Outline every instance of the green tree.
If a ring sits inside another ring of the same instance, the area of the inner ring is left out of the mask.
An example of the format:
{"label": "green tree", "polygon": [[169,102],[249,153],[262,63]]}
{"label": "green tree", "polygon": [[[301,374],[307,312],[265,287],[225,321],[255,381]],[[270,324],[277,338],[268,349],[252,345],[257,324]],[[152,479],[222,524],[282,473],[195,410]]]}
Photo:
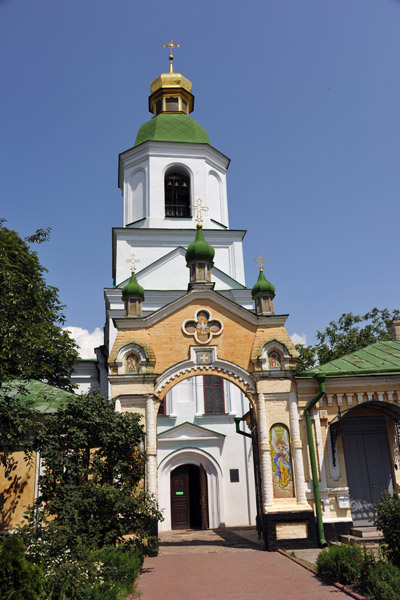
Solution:
{"label": "green tree", "polygon": [[39,537],[51,539],[52,551],[57,552],[64,548],[76,549],[80,545],[87,547],[100,547],[123,542],[126,534],[133,532],[135,543],[146,543],[152,526],[161,516],[154,501],[143,489],[142,483],[145,471],[145,456],[143,449],[144,434],[139,414],[114,412],[114,402],[94,393],[68,399],[65,407],[54,414],[47,416],[37,434],[34,444],[43,460],[44,472],[39,481],[40,495],[35,504],[32,523],[39,531]]}
{"label": "green tree", "polygon": [[25,557],[25,551],[23,543],[19,537],[13,535],[6,538],[0,548],[0,598],[14,600],[40,600],[41,596],[42,582],[42,575],[39,567],[28,561]]}
{"label": "green tree", "polygon": [[391,339],[390,325],[393,319],[398,319],[400,315],[400,310],[393,310],[373,308],[372,310],[363,315],[354,315],[350,313],[343,313],[337,321],[331,321],[324,331],[317,331],[316,337],[318,341],[315,346],[296,345],[299,355],[298,370],[302,371],[313,367],[319,364],[323,364],[358,350],[372,343]]}
{"label": "green tree", "polygon": [[0,225],[0,384],[7,380],[16,378],[41,380],[65,389],[71,389],[70,376],[74,363],[79,359],[75,343],[61,327],[64,322],[63,307],[60,303],[57,288],[47,285],[44,278],[45,268],[40,264],[37,254],[29,248],[28,243],[41,243],[48,240],[50,230],[39,230],[24,241],[16,232],[8,229],[1,220]]}

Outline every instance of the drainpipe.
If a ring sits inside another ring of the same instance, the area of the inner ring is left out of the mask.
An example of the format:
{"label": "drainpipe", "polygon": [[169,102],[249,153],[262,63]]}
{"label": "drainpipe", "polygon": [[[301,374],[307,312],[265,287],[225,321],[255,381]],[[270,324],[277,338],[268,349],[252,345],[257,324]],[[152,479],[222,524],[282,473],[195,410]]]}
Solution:
{"label": "drainpipe", "polygon": [[325,393],[325,376],[321,375],[316,375],[315,377],[319,384],[319,391],[307,404],[304,411],[306,421],[308,441],[311,466],[316,510],[318,535],[320,547],[324,547],[328,544],[325,539],[322,515],[320,495],[318,474],[313,433],[312,428],[311,411],[319,400]]}
{"label": "drainpipe", "polygon": [[234,417],[234,420],[236,428],[236,433],[237,433],[246,437],[252,438],[252,435],[246,432],[241,430],[239,427],[241,421],[245,421],[246,420],[244,416],[240,417]]}

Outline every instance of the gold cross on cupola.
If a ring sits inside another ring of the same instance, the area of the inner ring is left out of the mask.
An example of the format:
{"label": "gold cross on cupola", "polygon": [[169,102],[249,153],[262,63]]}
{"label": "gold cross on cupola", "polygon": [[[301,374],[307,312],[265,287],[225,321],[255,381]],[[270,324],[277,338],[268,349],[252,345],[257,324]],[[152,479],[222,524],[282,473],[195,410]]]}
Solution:
{"label": "gold cross on cupola", "polygon": [[204,206],[202,206],[202,201],[199,197],[195,202],[194,204],[190,205],[190,208],[195,211],[195,221],[197,221],[197,228],[201,228],[203,223],[203,219],[202,214],[203,211],[209,211],[208,207]]}
{"label": "gold cross on cupola", "polygon": [[132,273],[134,273],[136,272],[136,268],[135,263],[140,263],[140,259],[135,258],[135,253],[134,255],[132,252],[131,257],[132,258],[126,259],[126,263],[130,263],[131,265],[130,269]]}
{"label": "gold cross on cupola", "polygon": [[170,40],[168,44],[163,44],[163,48],[169,48],[170,53],[169,56],[170,63],[169,68],[169,72],[172,73],[173,73],[173,67],[172,62],[174,57],[173,54],[173,49],[175,48],[179,48],[180,46],[180,44],[175,44],[174,45],[173,40]]}
{"label": "gold cross on cupola", "polygon": [[259,271],[263,271],[264,268],[263,263],[267,261],[267,259],[261,256],[261,253],[259,253],[258,257],[253,259],[254,261],[259,263],[258,267]]}

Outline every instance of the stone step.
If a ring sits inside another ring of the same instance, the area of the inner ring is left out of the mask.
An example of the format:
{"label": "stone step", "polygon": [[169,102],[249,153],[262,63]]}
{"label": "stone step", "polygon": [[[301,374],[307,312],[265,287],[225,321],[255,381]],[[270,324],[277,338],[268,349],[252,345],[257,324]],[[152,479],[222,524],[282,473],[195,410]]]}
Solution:
{"label": "stone step", "polygon": [[353,527],[351,531],[351,535],[365,539],[380,539],[383,537],[382,532],[381,532],[375,527],[370,527],[366,526],[368,527]]}
{"label": "stone step", "polygon": [[349,543],[355,545],[365,545],[373,547],[378,546],[381,539],[380,537],[372,537],[368,538],[351,535],[340,535],[340,542],[345,543]]}

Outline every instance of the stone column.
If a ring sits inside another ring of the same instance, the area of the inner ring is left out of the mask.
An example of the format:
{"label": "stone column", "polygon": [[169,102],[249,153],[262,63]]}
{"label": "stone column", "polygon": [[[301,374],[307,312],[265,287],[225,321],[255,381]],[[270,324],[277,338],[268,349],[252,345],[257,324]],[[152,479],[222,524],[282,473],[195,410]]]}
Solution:
{"label": "stone column", "polygon": [[293,454],[294,471],[296,484],[297,496],[297,502],[302,504],[307,503],[306,492],[306,488],[304,474],[304,468],[302,450],[302,442],[300,437],[299,418],[297,403],[297,397],[295,392],[291,392],[289,400],[289,408],[291,431]]}
{"label": "stone column", "polygon": [[260,458],[262,478],[262,488],[264,504],[264,509],[267,510],[273,503],[272,467],[271,464],[271,453],[267,426],[264,394],[260,393],[258,395],[258,431],[260,443]]}
{"label": "stone column", "polygon": [[157,496],[157,449],[156,428],[155,407],[155,403],[153,397],[146,397],[146,443],[147,465],[147,490]]}

